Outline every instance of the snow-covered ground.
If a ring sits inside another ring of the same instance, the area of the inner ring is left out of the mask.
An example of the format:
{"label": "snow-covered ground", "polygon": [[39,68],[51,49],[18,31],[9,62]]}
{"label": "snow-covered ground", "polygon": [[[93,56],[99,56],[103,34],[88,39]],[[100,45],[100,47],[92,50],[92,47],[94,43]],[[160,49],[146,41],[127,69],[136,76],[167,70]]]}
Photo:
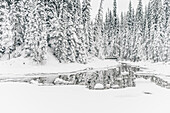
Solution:
{"label": "snow-covered ground", "polygon": [[0,61],[0,72],[1,76],[0,77],[5,76],[11,76],[27,74],[36,73],[52,73],[65,72],[69,72],[81,70],[88,68],[100,68],[114,66],[118,65],[119,63],[115,61],[111,60],[105,60],[105,61],[97,59],[93,59],[90,63],[86,64],[70,63],[66,63],[64,64],[58,63],[54,56],[50,53],[48,53],[48,59],[46,64],[44,65],[39,65],[32,63],[29,59],[21,57],[9,60],[4,61]]}
{"label": "snow-covered ground", "polygon": [[142,68],[143,72],[138,72],[141,73],[145,73],[146,75],[149,74],[147,75],[151,74],[155,76],[161,77],[163,79],[168,81],[169,83],[170,81],[170,62],[165,63],[161,62],[156,63],[145,61],[147,62],[131,62],[125,61],[123,62],[134,66],[138,66]]}
{"label": "snow-covered ground", "polygon": [[137,86],[133,88],[102,90],[89,90],[84,87],[86,86],[39,86],[21,83],[0,83],[0,113],[169,113],[170,111],[169,107],[170,103],[170,90],[162,88],[148,81],[141,79],[137,79]]}
{"label": "snow-covered ground", "polygon": [[[40,86],[31,84],[21,83],[0,83],[0,113],[152,113],[166,113],[170,112],[169,106],[170,104],[170,90],[158,86],[148,80],[140,79],[136,79],[136,87],[121,89],[95,90],[90,90],[84,86]],[[87,68],[102,68],[119,65],[121,62],[117,62],[113,60],[102,60],[94,59],[91,63],[85,64],[70,63],[72,64],[59,64],[53,56],[49,54],[47,64],[38,66],[30,62],[30,60],[21,57],[16,59],[12,59],[8,61],[0,61],[0,77],[12,77],[26,74],[37,73],[48,73],[69,72],[86,69]],[[123,62],[132,65],[143,67],[144,73],[153,73],[159,76],[163,76],[162,78],[167,80],[168,79],[170,80],[170,63],[162,63],[140,62],[136,63],[128,62]]]}
{"label": "snow-covered ground", "polygon": [[165,75],[169,75],[170,77],[170,62],[166,63],[160,62],[156,63],[145,61],[147,62],[129,62],[125,61],[127,62],[123,62],[129,64],[136,66],[139,66],[145,68],[145,72],[147,72],[154,73],[160,75],[158,74],[163,75],[161,74]]}
{"label": "snow-covered ground", "polygon": [[36,73],[52,73],[65,72],[69,72],[81,70],[89,68],[95,68],[95,69],[115,66],[115,67],[121,63],[121,62],[126,63],[132,65],[139,66],[145,68],[145,73],[153,73],[157,74],[170,76],[170,63],[161,63],[143,62],[135,62],[123,61],[117,62],[114,60],[101,60],[97,59],[97,58],[92,60],[87,64],[69,63],[62,64],[57,62],[56,58],[49,52],[47,55],[48,59],[46,64],[44,65],[38,65],[34,63],[29,59],[21,57],[12,59],[10,60],[0,61],[0,77],[5,76],[11,76],[27,74]]}
{"label": "snow-covered ground", "polygon": [[97,69],[109,67],[115,67],[121,63],[126,63],[131,65],[143,67],[145,71],[144,73],[154,73],[160,75],[165,75],[170,76],[170,63],[161,63],[143,62],[133,62],[123,61],[117,62],[114,60],[105,60],[93,59],[90,63],[86,64],[70,63],[61,64],[57,62],[57,61],[53,55],[49,54],[48,57],[47,63],[44,65],[38,65],[31,62],[31,60],[21,57],[9,60],[4,61],[0,61],[0,71],[1,77],[4,76],[11,76],[27,74],[36,73],[52,73],[67,72],[71,72],[85,69],[89,68],[93,68]]}

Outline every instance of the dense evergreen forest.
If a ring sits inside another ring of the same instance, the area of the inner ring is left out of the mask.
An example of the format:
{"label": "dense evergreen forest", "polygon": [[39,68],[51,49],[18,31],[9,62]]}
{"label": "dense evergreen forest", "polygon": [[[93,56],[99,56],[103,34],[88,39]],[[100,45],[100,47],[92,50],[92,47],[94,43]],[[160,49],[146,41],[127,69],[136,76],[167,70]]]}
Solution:
{"label": "dense evergreen forest", "polygon": [[150,0],[147,6],[143,6],[142,0],[138,0],[137,10],[133,8],[131,2],[129,4],[129,8],[127,12],[122,12],[120,17],[117,13],[117,5],[116,0],[113,0],[113,10],[108,9],[106,15],[103,15],[103,4],[104,0],[101,1],[95,20],[91,20],[91,0],[83,0],[83,3],[79,0],[0,0],[0,59],[4,56],[8,56],[7,59],[16,58],[22,56],[29,58],[38,63],[42,63],[46,61],[48,52],[52,52],[53,54],[60,63],[69,63],[74,62],[83,63],[87,63],[89,59],[96,57],[101,59],[110,58],[116,58],[120,60],[128,60],[136,62],[136,61],[147,60],[157,62],[165,62],[170,61],[170,0]]}

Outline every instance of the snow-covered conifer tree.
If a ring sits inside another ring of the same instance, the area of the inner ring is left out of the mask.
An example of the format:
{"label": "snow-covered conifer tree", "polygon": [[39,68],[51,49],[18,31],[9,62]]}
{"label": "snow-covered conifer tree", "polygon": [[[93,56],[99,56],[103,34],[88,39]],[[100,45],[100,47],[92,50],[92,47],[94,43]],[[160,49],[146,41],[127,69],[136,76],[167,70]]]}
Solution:
{"label": "snow-covered conifer tree", "polygon": [[170,32],[168,28],[169,28],[169,23],[168,22],[170,19],[170,1],[168,0],[164,0],[163,5],[163,18],[162,16],[163,20],[163,24],[162,22],[163,26],[163,32],[165,37],[164,42],[164,48],[163,55],[164,53],[163,58],[163,60],[167,62],[168,60],[169,55],[168,52],[170,48],[169,44],[170,46],[169,41],[169,32]]}
{"label": "snow-covered conifer tree", "polygon": [[74,36],[76,40],[75,39],[76,43],[76,62],[81,63],[86,63],[87,61],[88,52],[89,44],[88,45],[89,41],[89,40],[86,33],[85,32],[85,27],[82,25],[84,25],[82,21],[83,21],[83,17],[82,14],[83,14],[81,6],[80,0],[74,0],[73,3],[74,4],[73,7],[73,12],[74,16],[73,14],[74,20],[73,20],[75,31],[75,36]]}
{"label": "snow-covered conifer tree", "polygon": [[126,39],[126,31],[125,33],[126,29],[126,24],[125,20],[126,20],[123,14],[123,12],[121,12],[120,25],[119,24],[120,28],[119,34],[120,44],[120,58],[123,59],[124,55],[125,50],[124,52],[125,49]]}
{"label": "snow-covered conifer tree", "polygon": [[169,18],[167,23],[167,27],[165,35],[166,39],[165,41],[166,41],[165,45],[166,49],[165,54],[165,59],[166,63],[168,61],[170,61],[170,18]]}
{"label": "snow-covered conifer tree", "polygon": [[95,35],[96,51],[98,51],[96,53],[97,57],[102,58],[100,59],[104,58],[104,45],[103,30],[103,9],[102,4],[103,6],[103,0],[101,0],[100,5],[97,16],[96,17],[94,25],[95,23],[94,27],[95,26],[94,32],[95,32],[94,36]]}
{"label": "snow-covered conifer tree", "polygon": [[164,18],[163,16],[164,21],[163,19],[164,28],[166,29],[168,26],[168,21],[170,17],[170,1],[168,0],[164,0],[163,5],[163,14]]}
{"label": "snow-covered conifer tree", "polygon": [[14,47],[15,53],[13,57],[17,57],[21,56],[23,48],[24,42],[25,25],[25,17],[26,17],[25,13],[26,11],[25,6],[25,2],[21,0],[18,1],[14,0],[11,2],[10,9],[10,18],[12,30],[13,35]]}
{"label": "snow-covered conifer tree", "polygon": [[133,40],[133,35],[134,25],[133,27],[134,23],[134,19],[133,16],[134,18],[133,13],[134,15],[131,2],[131,0],[129,4],[129,9],[127,13],[127,19],[126,17],[127,21],[127,30],[126,34],[127,32],[126,37],[125,52],[125,58],[126,60],[130,60],[132,52],[132,43],[131,43]]}
{"label": "snow-covered conifer tree", "polygon": [[44,3],[40,0],[31,1],[28,1],[27,4],[29,8],[27,9],[29,9],[27,13],[28,14],[27,17],[26,29],[25,36],[25,53],[27,57],[31,57],[35,62],[39,64],[40,63],[44,63],[44,61],[48,58],[46,57],[47,51],[47,44],[46,27],[46,22],[45,24],[46,19],[46,15]]}
{"label": "snow-covered conifer tree", "polygon": [[162,4],[161,0],[152,0],[150,1],[151,5],[151,35],[152,43],[154,43],[150,45],[152,45],[152,51],[151,49],[152,57],[151,57],[153,61],[154,59],[154,62],[157,62],[161,60],[160,57],[161,59],[161,48],[163,48],[159,46],[163,45],[160,43],[162,43],[161,39],[162,41],[162,37],[160,37],[162,33],[162,26],[161,28],[162,24],[161,26],[162,22],[161,23],[162,19]]}
{"label": "snow-covered conifer tree", "polygon": [[85,44],[87,51],[88,54],[93,56],[94,55],[94,51],[93,53],[92,50],[93,46],[92,48],[92,42],[89,42],[93,40],[91,39],[92,37],[90,31],[91,33],[90,28],[90,22],[91,24],[90,20],[91,22],[90,18],[91,14],[90,16],[91,8],[91,0],[83,0],[82,5],[82,17],[83,29],[85,37],[86,45]]}
{"label": "snow-covered conifer tree", "polygon": [[13,37],[11,24],[10,19],[10,13],[9,4],[4,0],[0,0],[0,57],[5,54],[8,54],[8,59],[10,59],[10,54],[12,53],[13,49],[13,39],[12,39]]}
{"label": "snow-covered conifer tree", "polygon": [[118,36],[119,34],[119,21],[117,13],[117,4],[116,0],[114,0],[113,5],[113,50],[112,48],[113,51],[112,56],[115,56],[120,57],[120,40]]}
{"label": "snow-covered conifer tree", "polygon": [[143,28],[144,21],[143,18],[143,13],[142,0],[139,0],[139,1],[136,12],[135,21],[135,28],[134,32],[133,47],[133,51],[132,60],[134,61],[138,61],[136,60],[142,59],[142,56],[144,52],[143,51],[142,45],[143,43],[143,31],[144,33]]}
{"label": "snow-covered conifer tree", "polygon": [[151,60],[152,58],[151,59],[152,55],[152,43],[153,41],[150,35],[151,35],[151,10],[150,1],[147,8],[147,10],[145,10],[146,25],[145,30],[145,37],[146,41],[145,39],[145,44],[146,50],[145,48],[146,56],[146,60]]}
{"label": "snow-covered conifer tree", "polygon": [[113,56],[113,50],[114,52],[113,48],[114,50],[113,44],[114,40],[113,33],[114,35],[113,31],[114,33],[113,26],[113,18],[112,11],[108,9],[108,10],[105,23],[105,31],[106,35],[105,33],[106,37],[106,47],[105,56],[108,57],[109,57]]}

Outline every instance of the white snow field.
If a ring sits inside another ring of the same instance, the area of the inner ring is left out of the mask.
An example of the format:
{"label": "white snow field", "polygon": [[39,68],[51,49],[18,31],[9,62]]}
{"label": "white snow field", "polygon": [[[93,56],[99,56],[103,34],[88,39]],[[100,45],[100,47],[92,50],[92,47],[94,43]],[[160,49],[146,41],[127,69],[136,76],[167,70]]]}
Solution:
{"label": "white snow field", "polygon": [[39,65],[35,64],[30,60],[26,58],[21,57],[12,59],[10,60],[0,61],[0,70],[1,78],[4,74],[5,78],[7,76],[13,76],[17,75],[17,76],[25,74],[36,73],[54,73],[65,72],[69,72],[81,70],[89,68],[97,68],[97,69],[109,67],[115,67],[120,64],[120,62],[126,63],[132,65],[138,66],[146,68],[145,73],[153,73],[163,75],[169,75],[170,77],[170,63],[161,63],[143,62],[133,62],[123,61],[117,62],[114,60],[100,60],[96,58],[91,61],[87,64],[72,63],[68,63],[62,64],[57,62],[56,58],[50,53],[48,53],[48,59],[46,64],[44,65]]}
{"label": "white snow field", "polygon": [[0,113],[169,113],[170,111],[169,104],[170,106],[170,90],[162,88],[148,81],[141,79],[137,79],[137,86],[133,88],[118,89],[100,90],[90,90],[82,86],[39,86],[22,83],[0,83]]}
{"label": "white snow field", "polygon": [[145,68],[146,68],[145,72],[156,73],[154,74],[159,74],[162,75],[160,74],[166,75],[170,75],[170,62],[165,63],[161,62],[155,63],[146,61],[144,62],[130,62],[126,61],[123,63],[125,63],[138,66]]}
{"label": "white snow field", "polygon": [[[34,84],[20,83],[14,83],[10,82],[6,83],[0,83],[0,113],[169,113],[170,111],[169,104],[170,106],[170,90],[156,85],[156,84],[146,80],[142,79],[136,79],[136,87],[121,89],[95,90],[90,90],[84,86],[80,86],[76,85],[72,86],[39,86]],[[30,60],[23,58],[12,59],[8,61],[0,61],[0,76],[1,78],[5,77],[24,76],[24,74],[37,73],[49,73],[68,72],[80,70],[88,68],[101,68],[120,65],[120,63],[113,60],[103,60],[94,59],[91,63],[85,64],[87,65],[74,63],[68,64],[59,64],[52,55],[48,55],[49,59],[46,65],[38,65],[30,63]],[[163,76],[164,79],[170,81],[170,63],[162,63],[140,62],[136,63],[128,62],[124,62],[133,65],[140,66],[146,68],[144,73],[154,73],[159,76]]]}
{"label": "white snow field", "polygon": [[1,76],[0,77],[5,76],[17,76],[25,74],[36,73],[52,73],[65,72],[69,72],[81,70],[88,68],[100,68],[114,66],[118,65],[119,63],[115,61],[111,60],[104,61],[102,60],[97,59],[97,58],[92,60],[90,63],[83,65],[85,64],[73,63],[68,63],[62,64],[57,62],[56,58],[50,53],[48,53],[47,63],[44,65],[39,65],[35,64],[29,59],[21,57],[12,59],[11,60],[1,61],[0,62],[0,72]]}

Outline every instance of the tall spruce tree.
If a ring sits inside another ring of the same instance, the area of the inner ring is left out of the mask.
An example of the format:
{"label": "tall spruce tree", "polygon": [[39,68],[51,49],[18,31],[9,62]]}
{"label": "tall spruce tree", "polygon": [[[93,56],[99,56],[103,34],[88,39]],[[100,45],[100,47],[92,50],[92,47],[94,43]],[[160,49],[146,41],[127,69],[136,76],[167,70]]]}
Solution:
{"label": "tall spruce tree", "polygon": [[145,43],[146,49],[146,60],[152,60],[152,43],[153,41],[151,37],[151,20],[152,22],[151,18],[151,14],[152,14],[150,2],[149,1],[148,6],[146,11],[148,12],[145,12],[146,22],[145,35],[146,39]]}
{"label": "tall spruce tree", "polygon": [[104,0],[101,0],[100,5],[97,16],[96,15],[95,23],[94,27],[95,25],[94,33],[95,31],[95,37],[96,49],[96,53],[97,57],[101,58],[102,60],[104,57],[104,46],[103,31],[103,5],[102,7],[103,3]]}
{"label": "tall spruce tree", "polygon": [[126,34],[127,32],[126,37],[125,52],[125,58],[126,60],[130,60],[131,59],[132,51],[132,43],[131,43],[133,40],[133,34],[134,26],[133,27],[134,23],[133,19],[134,21],[133,16],[134,18],[133,14],[133,10],[132,5],[130,0],[129,7],[127,14],[127,19],[126,17],[127,21],[127,30]]}
{"label": "tall spruce tree", "polygon": [[105,55],[107,57],[112,57],[113,56],[114,48],[113,44],[114,42],[114,37],[113,22],[113,17],[112,12],[109,8],[106,16],[105,25],[105,31],[104,29],[105,33],[106,40],[105,45],[105,50],[106,48]]}
{"label": "tall spruce tree", "polygon": [[82,20],[83,22],[82,16],[83,18],[82,13],[83,13],[82,10],[80,2],[80,0],[74,0],[73,3],[74,4],[73,7],[73,15],[74,13],[73,17],[76,19],[73,20],[75,31],[75,35],[76,33],[75,38],[76,36],[78,40],[74,40],[76,41],[76,61],[79,63],[87,63],[87,59],[89,46],[89,40],[88,35],[89,32],[86,33],[88,34],[87,36],[84,32],[85,30],[83,27],[83,25]]}
{"label": "tall spruce tree", "polygon": [[28,1],[27,4],[29,8],[28,9],[30,10],[27,10],[28,12],[26,27],[25,38],[25,51],[26,57],[31,57],[36,63],[40,64],[45,62],[47,58],[46,56],[47,52],[47,43],[46,28],[45,24],[46,16],[45,7],[43,2],[39,0]]}
{"label": "tall spruce tree", "polygon": [[13,49],[13,37],[11,24],[13,24],[10,21],[10,9],[9,5],[6,0],[0,0],[0,56],[1,58],[4,54],[8,54],[8,59],[10,59],[10,54],[12,53]]}
{"label": "tall spruce tree", "polygon": [[161,49],[163,47],[159,47],[163,44],[161,44],[162,42],[161,43],[162,38],[160,33],[161,33],[162,29],[161,27],[162,9],[162,4],[161,0],[152,0],[150,1],[151,5],[151,34],[152,44],[150,45],[152,45],[151,49],[152,47],[151,51],[152,55],[151,59],[153,59],[155,63],[156,62],[157,62],[161,60],[160,58],[161,54],[160,55]]}
{"label": "tall spruce tree", "polygon": [[168,26],[168,21],[170,17],[170,1],[168,0],[164,0],[163,5],[163,11],[164,9],[163,13],[163,17],[164,15],[163,20],[164,18],[163,22],[165,30],[166,30],[166,29]]}
{"label": "tall spruce tree", "polygon": [[169,27],[169,23],[168,22],[170,19],[170,1],[168,0],[164,0],[163,5],[163,21],[162,19],[163,23],[163,32],[165,37],[164,42],[164,54],[163,52],[164,56],[163,57],[164,61],[166,61],[167,63],[169,55],[168,52],[170,48],[169,45],[169,32],[170,32],[168,28]]}
{"label": "tall spruce tree", "polygon": [[113,50],[112,56],[115,56],[120,57],[120,40],[118,36],[119,32],[119,22],[117,12],[117,4],[116,0],[114,0],[113,5],[113,48],[112,46]]}
{"label": "tall spruce tree", "polygon": [[135,21],[135,28],[134,33],[133,48],[133,53],[132,60],[135,61],[142,59],[142,56],[144,52],[141,50],[143,50],[142,46],[143,42],[143,31],[144,33],[143,28],[144,21],[143,18],[143,11],[142,0],[139,0],[139,1],[136,12]]}
{"label": "tall spruce tree", "polygon": [[169,18],[167,23],[167,27],[165,35],[166,37],[166,49],[167,47],[165,57],[166,58],[165,61],[167,61],[165,62],[170,61],[170,18]]}
{"label": "tall spruce tree", "polygon": [[82,5],[82,17],[83,29],[85,37],[86,45],[85,44],[87,51],[87,52],[89,55],[87,56],[92,55],[93,57],[94,53],[92,49],[93,47],[92,48],[92,43],[91,40],[92,42],[91,36],[92,38],[90,31],[91,33],[90,28],[90,22],[91,24],[90,20],[91,22],[90,18],[91,14],[90,16],[91,6],[91,0],[83,0]]}
{"label": "tall spruce tree", "polygon": [[122,58],[123,56],[123,50],[124,42],[123,38],[124,34],[124,17],[123,12],[121,12],[120,23],[120,29],[119,33],[120,45],[120,59],[124,59]]}
{"label": "tall spruce tree", "polygon": [[18,57],[22,55],[22,52],[25,39],[24,40],[25,26],[25,21],[26,15],[25,2],[21,0],[13,0],[10,5],[10,20],[12,24],[11,24],[13,36],[14,46],[13,44],[15,52],[13,57]]}

